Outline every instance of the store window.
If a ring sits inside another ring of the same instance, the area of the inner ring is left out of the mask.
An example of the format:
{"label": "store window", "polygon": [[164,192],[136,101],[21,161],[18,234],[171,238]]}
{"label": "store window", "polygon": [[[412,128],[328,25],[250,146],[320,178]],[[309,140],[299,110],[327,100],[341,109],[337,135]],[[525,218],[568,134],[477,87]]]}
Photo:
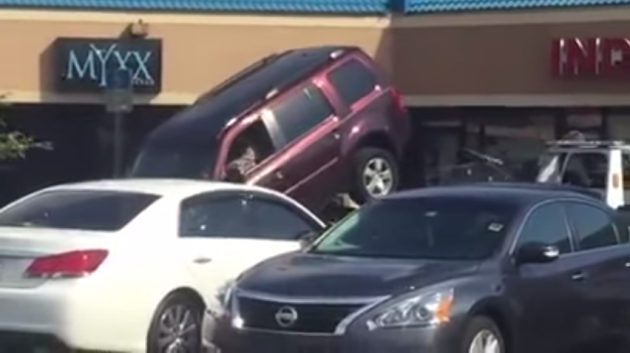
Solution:
{"label": "store window", "polygon": [[477,134],[468,138],[468,140],[478,140],[479,152],[489,157],[496,159],[497,163],[494,163],[494,168],[505,174],[508,178],[520,180],[529,180],[535,178],[539,156],[546,150],[546,142],[555,138],[555,127],[556,117],[553,111],[546,112],[530,110],[505,109],[490,112],[486,114],[480,112],[467,121],[469,125],[473,124],[477,125],[477,132],[469,131]]}
{"label": "store window", "polygon": [[611,110],[607,117],[607,132],[610,139],[615,140],[622,140],[630,143],[630,110],[624,110],[620,109],[618,110]]}
{"label": "store window", "polygon": [[566,109],[560,122],[560,128],[558,132],[558,135],[563,138],[567,135],[578,131],[585,138],[591,140],[599,140],[607,138],[605,118],[604,112],[600,109],[594,108],[578,108],[574,109]]}
{"label": "store window", "polygon": [[412,111],[412,114],[424,121],[420,128],[423,136],[430,136],[431,143],[423,148],[425,156],[426,184],[440,184],[473,180],[473,181],[534,180],[537,170],[539,157],[546,148],[546,141],[556,139],[557,111],[547,110],[496,108],[459,108],[461,109]]}

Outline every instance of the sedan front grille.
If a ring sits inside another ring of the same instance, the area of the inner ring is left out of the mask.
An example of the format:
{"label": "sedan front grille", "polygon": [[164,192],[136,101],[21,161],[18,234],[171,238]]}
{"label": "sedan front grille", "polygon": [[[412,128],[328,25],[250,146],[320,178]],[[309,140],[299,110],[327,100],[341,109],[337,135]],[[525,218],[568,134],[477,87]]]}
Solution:
{"label": "sedan front grille", "polygon": [[[245,327],[255,329],[262,329],[278,331],[313,333],[333,333],[341,321],[364,306],[366,304],[328,304],[324,303],[310,304],[289,304],[246,297],[238,297],[238,307],[239,315],[243,320]],[[279,322],[277,315],[281,310],[289,310],[296,314],[294,320],[288,324],[286,322]]]}

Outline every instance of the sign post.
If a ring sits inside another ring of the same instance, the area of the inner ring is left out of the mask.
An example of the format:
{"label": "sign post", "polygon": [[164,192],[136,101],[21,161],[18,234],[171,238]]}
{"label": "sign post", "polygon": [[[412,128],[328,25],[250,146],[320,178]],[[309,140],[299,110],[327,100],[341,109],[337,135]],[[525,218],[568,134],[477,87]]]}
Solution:
{"label": "sign post", "polygon": [[106,107],[108,112],[112,114],[114,124],[113,133],[113,174],[114,178],[121,177],[124,169],[125,140],[124,135],[124,120],[125,114],[130,113],[133,108],[133,81],[132,72],[127,69],[116,69],[108,72],[108,85],[106,88]]}

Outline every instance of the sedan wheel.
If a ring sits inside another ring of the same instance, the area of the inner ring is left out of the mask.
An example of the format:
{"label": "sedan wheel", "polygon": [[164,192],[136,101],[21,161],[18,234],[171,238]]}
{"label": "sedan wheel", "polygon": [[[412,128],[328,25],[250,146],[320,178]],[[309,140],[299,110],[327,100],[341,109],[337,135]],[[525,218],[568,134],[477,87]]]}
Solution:
{"label": "sedan wheel", "polygon": [[482,330],[475,335],[469,347],[468,353],[501,353],[501,345],[499,340],[494,334],[494,333],[488,330]]}
{"label": "sedan wheel", "polygon": [[166,353],[189,353],[191,348],[198,343],[199,338],[195,336],[198,332],[198,324],[195,319],[191,309],[187,308],[183,305],[177,305],[168,308],[160,317],[158,345],[160,350]]}
{"label": "sedan wheel", "polygon": [[501,353],[512,352],[505,345],[501,331],[492,319],[484,316],[477,316],[469,319],[466,323],[463,334],[463,340],[462,340],[459,352],[464,353]]}
{"label": "sedan wheel", "polygon": [[201,346],[201,317],[202,313],[198,306],[185,299],[178,296],[174,296],[163,304],[156,314],[149,334],[148,353],[196,353],[200,352]]}

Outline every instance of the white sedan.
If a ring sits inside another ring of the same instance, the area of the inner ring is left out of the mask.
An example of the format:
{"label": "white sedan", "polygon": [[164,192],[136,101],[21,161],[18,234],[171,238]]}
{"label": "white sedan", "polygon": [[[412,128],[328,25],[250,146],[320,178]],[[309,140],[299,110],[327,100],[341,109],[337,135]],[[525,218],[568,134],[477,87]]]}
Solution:
{"label": "white sedan", "polygon": [[[218,293],[221,287],[246,269],[265,259],[282,253],[299,249],[299,237],[323,230],[324,224],[304,207],[280,193],[256,187],[218,182],[173,180],[136,180],[131,179],[68,184],[41,190],[0,209],[0,338],[17,337],[42,346],[25,349],[17,340],[11,350],[16,352],[55,344],[64,349],[105,351],[110,352],[199,353],[201,344],[201,323],[204,312],[220,308]],[[7,345],[7,341],[0,341],[0,352]]]}

